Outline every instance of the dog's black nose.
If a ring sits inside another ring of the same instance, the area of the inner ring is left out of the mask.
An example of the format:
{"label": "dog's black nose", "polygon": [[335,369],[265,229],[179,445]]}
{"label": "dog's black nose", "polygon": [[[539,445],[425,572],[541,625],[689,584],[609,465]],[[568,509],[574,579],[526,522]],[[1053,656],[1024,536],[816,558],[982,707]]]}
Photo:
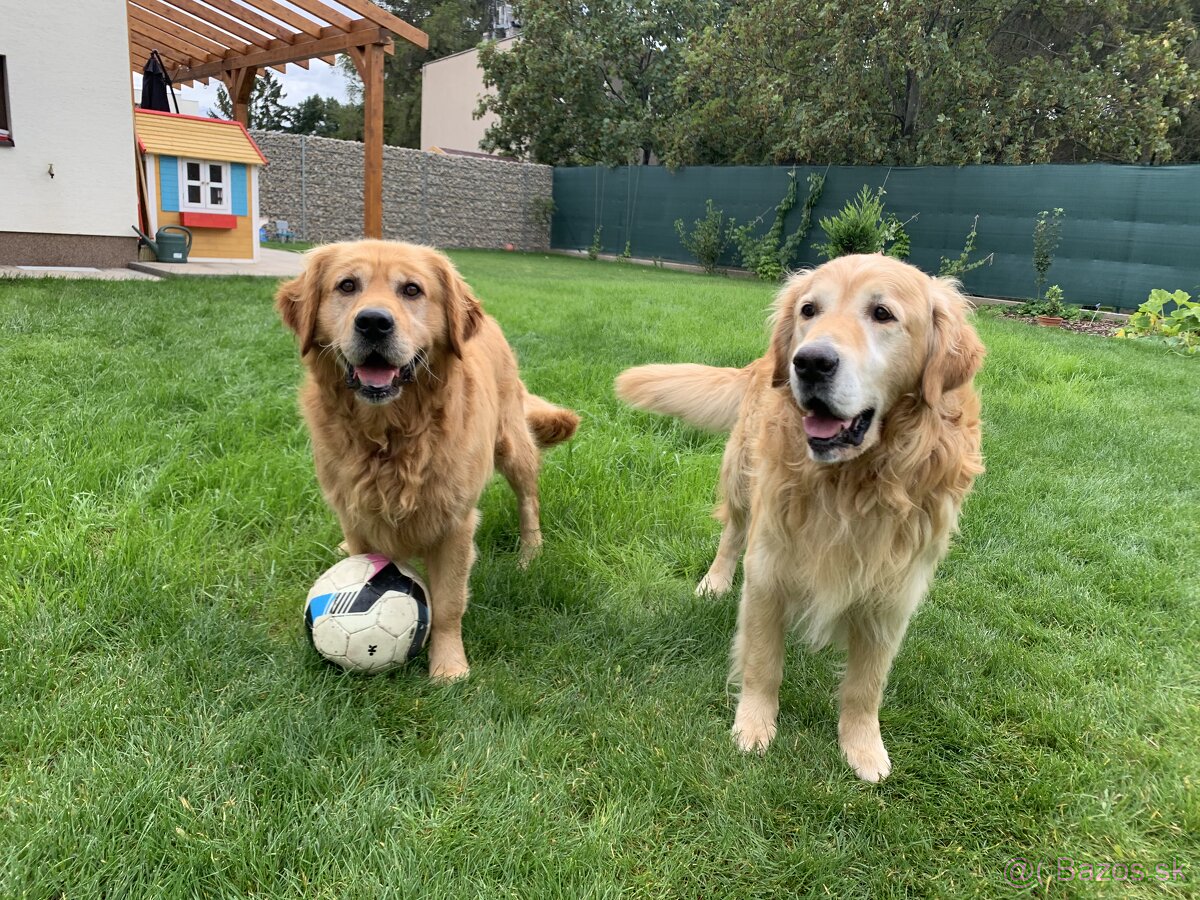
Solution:
{"label": "dog's black nose", "polygon": [[793,358],[793,365],[797,375],[800,380],[807,383],[814,383],[826,380],[833,376],[839,366],[839,356],[830,346],[816,345],[800,349]]}
{"label": "dog's black nose", "polygon": [[367,308],[358,312],[355,317],[355,328],[358,333],[369,339],[378,339],[388,334],[393,330],[394,324],[393,316],[385,310],[376,308]]}

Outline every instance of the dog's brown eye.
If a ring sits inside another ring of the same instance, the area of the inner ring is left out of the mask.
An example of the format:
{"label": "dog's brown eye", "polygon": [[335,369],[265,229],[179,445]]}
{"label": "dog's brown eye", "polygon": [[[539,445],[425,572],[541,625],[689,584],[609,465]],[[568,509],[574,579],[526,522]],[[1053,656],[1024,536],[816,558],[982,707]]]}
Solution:
{"label": "dog's brown eye", "polygon": [[881,306],[875,306],[871,314],[876,322],[886,322],[894,320],[895,316],[885,307],[880,305]]}
{"label": "dog's brown eye", "polygon": [[358,283],[356,279],[352,278],[346,278],[337,283],[337,290],[342,293],[347,294],[354,293],[358,287]]}
{"label": "dog's brown eye", "polygon": [[800,308],[800,313],[805,318],[811,318],[815,316],[817,311],[815,305],[810,302],[803,304]]}
{"label": "dog's brown eye", "polygon": [[401,292],[405,297],[414,298],[418,296],[421,292],[419,285],[410,282],[403,285]]}

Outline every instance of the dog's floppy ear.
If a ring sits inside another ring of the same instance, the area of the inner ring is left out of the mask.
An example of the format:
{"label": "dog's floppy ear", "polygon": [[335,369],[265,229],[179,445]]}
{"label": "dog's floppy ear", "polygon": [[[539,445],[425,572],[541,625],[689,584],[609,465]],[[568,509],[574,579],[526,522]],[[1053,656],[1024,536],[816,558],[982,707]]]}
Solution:
{"label": "dog's floppy ear", "polygon": [[785,285],[777,296],[772,317],[773,330],[770,348],[770,353],[773,363],[772,386],[776,388],[788,386],[792,364],[795,336],[795,320],[796,306],[807,282],[809,272],[794,274]]}
{"label": "dog's floppy ear", "polygon": [[928,355],[922,382],[922,392],[925,402],[931,406],[937,405],[944,394],[969,382],[982,365],[985,349],[966,316],[967,303],[960,291],[958,283],[952,279],[933,279],[930,294],[932,313]]}
{"label": "dog's floppy ear", "polygon": [[440,253],[436,255],[439,274],[443,289],[445,314],[447,320],[448,342],[452,352],[461,360],[463,344],[475,335],[483,321],[484,311],[467,284],[450,261]]}
{"label": "dog's floppy ear", "polygon": [[321,252],[325,248],[319,248],[306,254],[304,270],[297,278],[279,284],[275,298],[275,305],[285,325],[299,336],[301,357],[307,355],[314,345],[318,310],[321,298],[323,277],[326,254]]}

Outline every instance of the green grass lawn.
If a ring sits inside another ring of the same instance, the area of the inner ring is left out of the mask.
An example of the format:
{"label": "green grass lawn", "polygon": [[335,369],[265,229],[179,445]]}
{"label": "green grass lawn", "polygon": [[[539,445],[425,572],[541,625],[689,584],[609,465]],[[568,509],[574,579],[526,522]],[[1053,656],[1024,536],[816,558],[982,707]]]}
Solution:
{"label": "green grass lawn", "polygon": [[[527,572],[516,566],[516,507],[502,482],[488,488],[465,636],[474,671],[464,684],[430,684],[423,659],[399,673],[370,679],[343,675],[316,660],[300,634],[301,603],[313,578],[337,558],[338,527],[320,498],[294,397],[300,369],[293,340],[275,320],[270,280],[178,278],[158,283],[0,280],[0,898],[761,897],[1011,896],[1006,860],[1045,861],[1042,894],[1061,856],[1074,868],[1105,862],[1142,866],[1147,879],[1132,885],[1077,880],[1049,885],[1052,896],[1194,896],[1200,876],[1200,513],[1200,367],[1152,346],[1052,332],[983,315],[977,325],[991,352],[982,376],[988,466],[964,512],[963,529],[897,659],[881,719],[895,771],[881,787],[858,782],[837,752],[835,694],[839,653],[790,652],[778,736],[765,758],[740,756],[728,737],[733,705],[724,681],[736,602],[691,596],[715,549],[719,526],[709,517],[723,440],[617,405],[611,379],[631,363],[690,360],[740,366],[762,352],[770,288],[758,283],[538,255],[462,252],[454,256],[519,353],[528,385],[584,416],[578,438],[548,455],[542,481],[545,553]],[[1156,864],[1180,865],[1184,883],[1151,879]]]}
{"label": "green grass lawn", "polygon": [[270,249],[280,250],[301,253],[317,245],[310,242],[291,241],[287,242],[273,241],[263,241],[260,246]]}

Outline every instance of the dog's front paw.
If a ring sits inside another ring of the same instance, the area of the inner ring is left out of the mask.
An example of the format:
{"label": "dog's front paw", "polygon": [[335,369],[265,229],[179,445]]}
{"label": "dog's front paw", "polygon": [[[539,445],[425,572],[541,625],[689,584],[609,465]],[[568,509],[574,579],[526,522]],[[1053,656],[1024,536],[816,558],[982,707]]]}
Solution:
{"label": "dog's front paw", "polygon": [[839,744],[849,764],[859,778],[867,782],[878,783],[888,777],[892,768],[889,756],[883,743],[877,726],[864,725],[854,726],[839,722]]}
{"label": "dog's front paw", "polygon": [[463,679],[469,675],[470,669],[461,639],[439,639],[436,635],[429,650],[429,674],[434,681],[451,682]]}
{"label": "dog's front paw", "polygon": [[465,662],[459,663],[445,663],[430,666],[430,676],[434,681],[450,683],[467,678],[470,672],[470,666]]}
{"label": "dog's front paw", "polygon": [[542,538],[539,532],[534,538],[522,539],[518,559],[518,564],[521,569],[527,569],[534,560],[540,555],[542,548]]}
{"label": "dog's front paw", "polygon": [[717,598],[729,592],[732,585],[732,577],[721,574],[715,574],[710,570],[699,583],[695,590],[695,596],[702,597]]}
{"label": "dog's front paw", "polygon": [[733,738],[738,748],[744,752],[753,752],[763,755],[776,734],[775,716],[773,712],[760,708],[758,704],[749,703],[744,700],[739,704],[732,730]]}

